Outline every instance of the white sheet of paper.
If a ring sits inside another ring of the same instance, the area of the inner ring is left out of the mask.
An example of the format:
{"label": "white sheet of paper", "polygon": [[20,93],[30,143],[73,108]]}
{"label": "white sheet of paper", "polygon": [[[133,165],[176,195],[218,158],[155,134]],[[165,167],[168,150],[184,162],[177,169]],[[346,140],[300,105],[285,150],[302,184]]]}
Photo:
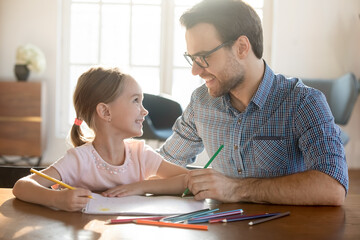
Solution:
{"label": "white sheet of paper", "polygon": [[87,205],[83,210],[84,213],[90,214],[113,215],[170,215],[181,214],[204,209],[209,208],[208,204],[204,201],[197,201],[192,198],[184,198],[172,196],[130,196],[117,198],[113,198],[103,197],[102,195],[93,193],[92,196],[95,198],[90,200]]}

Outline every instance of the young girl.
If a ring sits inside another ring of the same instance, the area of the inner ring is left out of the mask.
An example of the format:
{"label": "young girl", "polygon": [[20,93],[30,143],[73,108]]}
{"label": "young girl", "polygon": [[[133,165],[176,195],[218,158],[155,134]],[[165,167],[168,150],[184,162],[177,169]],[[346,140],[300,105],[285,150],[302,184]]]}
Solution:
{"label": "young girl", "polygon": [[[75,187],[75,190],[64,189],[59,191],[48,188],[55,183],[36,175],[30,175],[18,180],[13,189],[14,195],[21,200],[44,205],[68,211],[77,211],[82,209],[89,200],[92,191],[101,192],[106,197],[118,197],[130,195],[141,195],[146,193],[161,194],[180,194],[186,189],[186,169],[166,161],[141,140],[128,139],[142,134],[142,124],[148,112],[142,105],[143,95],[141,88],[131,76],[123,74],[116,68],[110,69],[99,68],[92,68],[80,76],[74,94],[74,105],[76,113],[76,118],[71,130],[71,140],[74,146],[62,158],[41,172]],[[83,120],[93,131],[95,136],[92,141],[84,135],[80,127]],[[156,176],[160,179],[147,180],[150,176]]]}

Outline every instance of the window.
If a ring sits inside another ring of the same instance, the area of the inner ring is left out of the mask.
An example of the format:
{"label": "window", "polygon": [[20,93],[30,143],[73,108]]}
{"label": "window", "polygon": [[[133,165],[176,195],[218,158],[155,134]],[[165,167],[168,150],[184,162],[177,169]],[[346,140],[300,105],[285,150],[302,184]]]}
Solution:
{"label": "window", "polygon": [[[100,65],[117,66],[125,72],[130,73],[140,84],[145,92],[155,94],[169,94],[184,107],[189,103],[191,92],[198,86],[202,84],[202,79],[191,75],[190,67],[183,57],[186,47],[184,35],[185,31],[179,24],[179,19],[182,13],[201,0],[63,0],[62,5],[62,21],[61,80],[57,84],[57,108],[59,108],[56,125],[57,129],[56,136],[61,137],[66,136],[75,116],[72,103],[72,96],[78,77],[91,66]],[[250,2],[257,10],[261,18],[262,16],[263,0],[251,0]]]}

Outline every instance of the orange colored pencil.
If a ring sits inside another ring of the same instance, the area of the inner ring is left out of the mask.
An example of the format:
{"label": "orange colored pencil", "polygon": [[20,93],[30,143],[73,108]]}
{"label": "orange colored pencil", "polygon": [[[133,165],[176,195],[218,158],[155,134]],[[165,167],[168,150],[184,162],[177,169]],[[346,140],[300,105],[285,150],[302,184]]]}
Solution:
{"label": "orange colored pencil", "polygon": [[134,220],[133,222],[137,224],[141,224],[158,226],[171,227],[182,228],[191,229],[204,230],[208,230],[208,226],[204,225],[186,224],[179,223],[163,222],[147,220]]}

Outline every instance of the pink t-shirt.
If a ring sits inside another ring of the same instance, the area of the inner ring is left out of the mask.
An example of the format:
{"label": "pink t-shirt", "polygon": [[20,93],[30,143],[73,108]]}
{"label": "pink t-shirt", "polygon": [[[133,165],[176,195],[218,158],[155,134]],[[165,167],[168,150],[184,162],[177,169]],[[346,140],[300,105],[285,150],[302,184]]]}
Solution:
{"label": "pink t-shirt", "polygon": [[142,140],[128,139],[124,141],[126,154],[124,164],[120,166],[114,166],[104,161],[97,152],[91,142],[78,147],[67,150],[67,154],[51,165],[58,171],[61,177],[62,181],[72,186],[84,188],[94,191],[103,191],[119,185],[132,183],[144,180],[157,173],[158,168],[163,160],[164,159]]}

